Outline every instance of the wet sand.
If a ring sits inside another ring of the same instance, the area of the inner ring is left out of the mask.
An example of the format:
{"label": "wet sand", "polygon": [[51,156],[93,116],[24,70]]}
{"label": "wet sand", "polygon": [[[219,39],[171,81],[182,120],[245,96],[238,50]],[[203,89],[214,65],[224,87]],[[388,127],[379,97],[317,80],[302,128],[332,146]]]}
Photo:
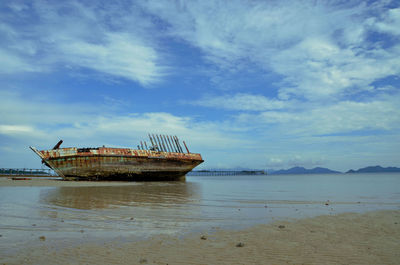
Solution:
{"label": "wet sand", "polygon": [[3,257],[2,264],[400,264],[400,211],[378,211],[364,214],[348,213],[332,216],[324,216],[292,221],[281,221],[269,224],[258,225],[241,231],[220,230],[213,233],[191,234],[182,238],[174,236],[159,236],[142,241],[119,241],[84,243],[71,246],[57,247],[50,239],[38,238],[36,245],[27,247],[11,256]]}

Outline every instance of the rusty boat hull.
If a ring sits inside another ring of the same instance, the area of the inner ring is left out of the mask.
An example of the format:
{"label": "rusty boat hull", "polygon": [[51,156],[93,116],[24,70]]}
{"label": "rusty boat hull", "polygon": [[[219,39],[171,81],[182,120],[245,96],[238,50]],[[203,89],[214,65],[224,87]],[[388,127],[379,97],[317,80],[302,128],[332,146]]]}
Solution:
{"label": "rusty boat hull", "polygon": [[185,179],[185,175],[195,167],[204,161],[200,154],[194,153],[170,152],[147,150],[141,150],[125,148],[111,148],[107,147],[91,148],[63,148],[40,151],[33,147],[31,149],[42,158],[42,162],[52,169],[61,177],[66,180],[98,180],[153,181],[176,180],[181,180]]}

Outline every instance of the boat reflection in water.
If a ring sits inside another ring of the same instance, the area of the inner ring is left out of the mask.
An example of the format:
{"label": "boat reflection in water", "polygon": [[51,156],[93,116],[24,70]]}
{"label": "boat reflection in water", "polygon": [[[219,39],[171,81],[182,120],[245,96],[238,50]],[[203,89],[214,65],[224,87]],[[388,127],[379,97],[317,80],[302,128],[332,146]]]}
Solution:
{"label": "boat reflection in water", "polygon": [[76,230],[77,227],[84,228],[85,232],[96,234],[108,232],[114,236],[132,234],[143,236],[162,233],[176,233],[184,230],[201,219],[200,200],[200,187],[197,183],[179,182],[144,182],[126,186],[68,187],[58,187],[54,189],[41,190],[40,201],[42,205],[47,205],[40,213],[41,217],[51,222],[63,220],[57,226],[57,231],[67,231]]}
{"label": "boat reflection in water", "polygon": [[184,204],[197,199],[198,195],[195,183],[176,182],[146,182],[142,183],[137,183],[133,185],[121,186],[108,186],[86,187],[59,187],[53,190],[49,190],[41,192],[41,202],[63,207],[79,209],[90,209],[113,208],[121,206],[164,207],[172,207],[176,205]]}

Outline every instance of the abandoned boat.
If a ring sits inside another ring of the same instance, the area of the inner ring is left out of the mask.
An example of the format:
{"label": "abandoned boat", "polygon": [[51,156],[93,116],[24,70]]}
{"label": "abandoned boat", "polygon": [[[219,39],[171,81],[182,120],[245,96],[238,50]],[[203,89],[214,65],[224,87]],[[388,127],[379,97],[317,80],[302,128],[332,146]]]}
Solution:
{"label": "abandoned boat", "polygon": [[150,143],[140,142],[136,149],[126,148],[99,147],[95,148],[79,148],[75,147],[63,148],[59,148],[63,141],[61,139],[52,149],[39,151],[35,147],[29,146],[42,160],[45,165],[52,169],[61,177],[66,180],[124,180],[128,181],[132,180],[151,181],[176,180],[184,180],[187,173],[204,161],[199,153],[190,153],[185,142],[183,141],[186,151],[185,153],[177,136],[155,135],[149,135]]}

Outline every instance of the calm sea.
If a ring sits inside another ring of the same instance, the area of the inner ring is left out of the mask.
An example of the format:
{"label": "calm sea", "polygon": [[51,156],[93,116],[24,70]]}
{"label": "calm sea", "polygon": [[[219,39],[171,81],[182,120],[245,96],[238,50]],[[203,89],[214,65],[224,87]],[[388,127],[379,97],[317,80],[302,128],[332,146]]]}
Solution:
{"label": "calm sea", "polygon": [[188,176],[186,182],[146,182],[128,186],[92,187],[0,187],[0,253],[11,247],[21,246],[22,242],[37,242],[40,235],[46,236],[46,242],[62,238],[64,242],[80,240],[108,239],[121,240],[136,238],[143,238],[160,234],[182,234],[199,231],[209,231],[215,229],[240,229],[256,224],[265,223],[280,219],[309,217],[319,215],[391,209],[400,210],[400,174],[335,174],[331,175],[277,175],[255,176]]}

